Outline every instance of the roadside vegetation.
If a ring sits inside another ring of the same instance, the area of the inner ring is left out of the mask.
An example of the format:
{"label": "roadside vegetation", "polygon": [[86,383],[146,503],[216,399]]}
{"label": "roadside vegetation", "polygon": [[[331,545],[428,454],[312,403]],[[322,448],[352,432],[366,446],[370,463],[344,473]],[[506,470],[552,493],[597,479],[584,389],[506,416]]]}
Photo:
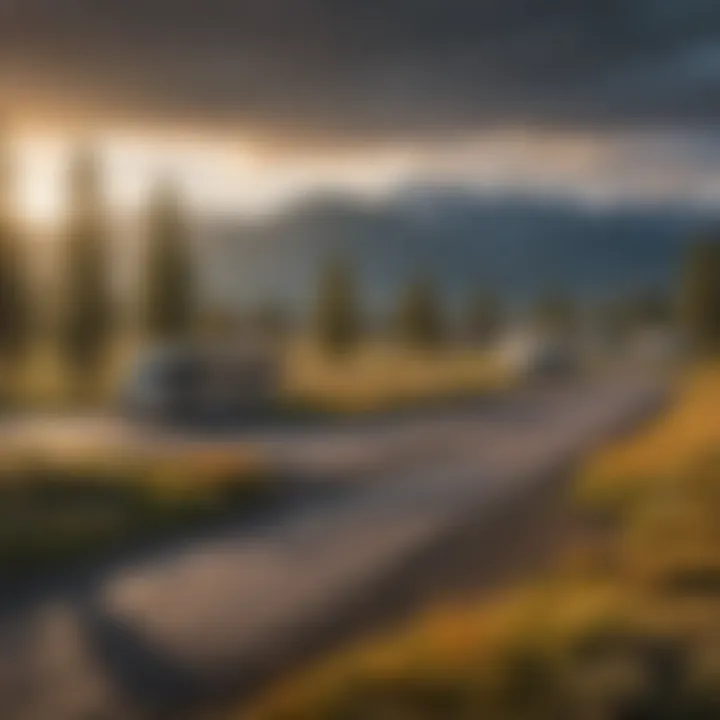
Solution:
{"label": "roadside vegetation", "polygon": [[176,530],[186,530],[205,521],[215,520],[253,508],[272,491],[273,485],[260,458],[247,451],[191,450],[154,451],[152,455],[135,454],[131,458],[119,451],[73,451],[64,444],[62,451],[27,447],[5,452],[0,462],[0,578],[17,577],[71,560],[83,560]]}
{"label": "roadside vegetation", "polygon": [[342,414],[390,410],[435,401],[495,391],[509,386],[512,378],[506,367],[488,352],[477,348],[449,348],[431,353],[410,349],[396,343],[379,342],[365,342],[350,355],[340,359],[329,357],[314,344],[301,342],[289,349],[283,381],[283,393],[289,405]]}
{"label": "roadside vegetation", "polygon": [[[304,413],[352,414],[378,412],[500,390],[511,385],[513,378],[508,366],[486,349],[475,347],[446,347],[433,352],[417,351],[394,342],[365,340],[348,356],[339,359],[328,355],[310,339],[297,339],[287,343],[280,366],[278,413],[282,418],[284,410],[291,411],[293,418]],[[70,410],[79,406],[58,358],[45,348],[39,348],[28,357],[25,367],[16,373],[10,386],[14,396],[9,399],[17,409]],[[132,367],[138,343],[125,342],[115,347],[90,400],[84,407],[112,410],[117,405],[119,390]]]}
{"label": "roadside vegetation", "polygon": [[574,486],[576,503],[588,527],[558,559],[553,574],[504,591],[496,597],[445,608],[413,620],[403,629],[346,651],[272,689],[250,712],[239,715],[260,720],[456,720],[473,718],[567,720],[639,718],[710,719],[720,716],[720,365],[706,364],[689,375],[665,415],[635,436],[619,442],[590,459]]}

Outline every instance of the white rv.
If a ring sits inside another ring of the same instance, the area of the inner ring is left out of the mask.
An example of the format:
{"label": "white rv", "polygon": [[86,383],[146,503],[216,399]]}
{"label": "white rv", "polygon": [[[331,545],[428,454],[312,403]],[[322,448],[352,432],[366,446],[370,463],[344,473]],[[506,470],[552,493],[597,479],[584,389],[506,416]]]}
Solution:
{"label": "white rv", "polygon": [[578,361],[577,354],[573,349],[571,344],[544,334],[536,330],[521,328],[510,332],[501,339],[497,348],[500,360],[511,372],[519,377],[543,377],[567,374],[577,369]]}
{"label": "white rv", "polygon": [[162,421],[193,421],[250,417],[270,409],[277,403],[279,392],[279,364],[270,352],[255,348],[174,346],[151,349],[140,355],[130,373],[124,388],[122,399],[124,408],[133,418]]}

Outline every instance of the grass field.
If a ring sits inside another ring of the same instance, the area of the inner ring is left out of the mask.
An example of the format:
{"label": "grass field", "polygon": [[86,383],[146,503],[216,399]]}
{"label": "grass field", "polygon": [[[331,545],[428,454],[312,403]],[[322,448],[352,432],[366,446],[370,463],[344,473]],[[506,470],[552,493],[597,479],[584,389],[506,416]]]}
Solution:
{"label": "grass field", "polygon": [[367,412],[397,408],[421,402],[496,390],[509,384],[510,376],[498,361],[479,349],[452,348],[429,353],[415,352],[387,343],[368,343],[347,357],[329,358],[318,351],[312,344],[300,342],[289,347],[283,384],[285,397],[292,403],[316,409],[339,412]]}
{"label": "grass field", "polygon": [[[281,355],[281,403],[293,409],[342,413],[381,411],[429,401],[494,390],[506,386],[510,381],[509,373],[488,353],[476,348],[446,348],[431,352],[412,351],[388,342],[369,341],[347,356],[329,357],[310,341],[299,339],[290,343]],[[67,408],[79,403],[112,406],[135,358],[137,344],[126,340],[116,344],[103,371],[85,395],[75,392],[57,356],[42,347],[36,348],[15,378],[15,395],[20,406],[37,408]]]}
{"label": "grass field", "polygon": [[636,495],[643,499],[647,492],[656,492],[659,485],[687,475],[715,449],[720,449],[720,365],[711,364],[699,367],[690,372],[678,389],[672,408],[662,415],[638,436],[619,443],[588,461],[578,483],[578,495],[581,501],[589,504],[614,506],[618,509]]}
{"label": "grass field", "polygon": [[227,512],[238,512],[266,496],[273,486],[261,460],[247,452],[191,451],[132,458],[120,453],[94,452],[73,453],[26,448],[4,453],[0,466],[0,578],[21,575],[65,561],[83,559],[176,529],[185,529],[203,520],[220,517]]}
{"label": "grass field", "polygon": [[664,416],[631,438],[622,441],[591,458],[575,483],[578,506],[591,522],[601,518],[603,531],[557,559],[554,575],[505,591],[497,599],[447,608],[410,620],[405,628],[340,653],[274,688],[252,708],[234,716],[262,720],[515,720],[608,720],[643,719],[710,720],[720,717],[720,366],[703,366],[690,374]]}

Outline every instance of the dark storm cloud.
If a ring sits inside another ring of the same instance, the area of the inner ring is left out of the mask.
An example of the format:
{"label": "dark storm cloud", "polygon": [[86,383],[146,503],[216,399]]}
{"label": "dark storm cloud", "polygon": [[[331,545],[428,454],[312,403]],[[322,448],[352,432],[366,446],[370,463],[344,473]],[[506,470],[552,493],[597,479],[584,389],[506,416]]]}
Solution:
{"label": "dark storm cloud", "polygon": [[720,6],[713,0],[235,0],[0,0],[0,81],[11,104],[14,91],[24,98],[44,95],[88,108],[139,116],[248,124],[273,132],[388,136],[461,131],[507,122],[532,125],[583,126],[714,123],[720,119]]}

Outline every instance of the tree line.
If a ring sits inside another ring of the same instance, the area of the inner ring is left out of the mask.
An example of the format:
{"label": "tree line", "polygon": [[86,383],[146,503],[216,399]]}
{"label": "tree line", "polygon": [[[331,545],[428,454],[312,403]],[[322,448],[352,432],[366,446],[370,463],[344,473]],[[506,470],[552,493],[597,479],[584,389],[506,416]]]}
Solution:
{"label": "tree line", "polygon": [[[548,334],[566,337],[577,335],[585,323],[610,340],[621,340],[643,326],[673,328],[681,334],[691,352],[702,355],[720,354],[720,236],[708,235],[689,242],[679,286],[671,291],[638,289],[623,297],[611,297],[593,307],[589,312],[570,295],[557,289],[551,290],[537,298],[525,319],[526,323]],[[366,320],[360,290],[352,264],[345,259],[335,259],[329,263],[321,276],[315,312],[315,329],[319,341],[329,354],[342,355],[351,352],[362,340],[366,330]],[[443,344],[451,335],[449,318],[444,308],[440,289],[428,274],[416,273],[400,293],[390,325],[394,336],[411,348],[429,350]],[[471,294],[464,313],[461,336],[475,342],[487,342],[496,337],[508,320],[509,313],[494,294],[480,288]]]}
{"label": "tree line", "polygon": [[[0,363],[7,369],[20,364],[38,331],[38,305],[51,302],[55,311],[54,338],[69,373],[81,384],[87,384],[102,366],[118,328],[119,312],[112,290],[113,260],[109,253],[112,230],[98,159],[91,149],[79,150],[70,161],[67,176],[67,206],[59,236],[62,249],[57,296],[47,297],[43,287],[30,281],[21,227],[15,222],[11,199],[13,173],[9,163],[0,157]],[[137,275],[136,319],[142,338],[150,342],[183,341],[192,335],[198,319],[199,287],[187,218],[176,188],[168,181],[156,184],[142,213],[145,241]],[[690,243],[677,305],[663,296],[641,295],[631,304],[609,303],[603,310],[603,323],[619,328],[640,320],[680,320],[690,343],[699,353],[720,353],[720,243],[715,235]],[[314,321],[320,343],[332,354],[348,353],[360,341],[366,328],[359,288],[352,264],[337,258],[328,263],[318,282]],[[440,290],[429,274],[417,273],[400,293],[393,319],[393,332],[412,348],[431,349],[443,343],[449,335],[448,320]],[[494,295],[480,288],[469,300],[464,321],[464,335],[476,341],[487,341],[497,334],[507,319],[507,313]],[[533,312],[537,325],[555,331],[570,332],[580,324],[578,308],[571,298],[555,291],[539,299]]]}
{"label": "tree line", "polygon": [[[362,341],[367,329],[360,290],[352,264],[346,259],[334,258],[328,263],[320,277],[314,319],[316,335],[320,344],[330,355],[341,355],[349,353]],[[433,350],[447,341],[451,333],[449,320],[440,289],[429,274],[418,271],[401,291],[391,323],[393,334],[407,346],[419,350]],[[464,336],[478,342],[490,341],[500,330],[505,322],[503,310],[494,295],[485,290],[478,290],[471,298],[463,329]]]}
{"label": "tree line", "polygon": [[[52,333],[68,373],[80,384],[89,385],[106,360],[111,340],[116,336],[121,314],[112,291],[114,272],[110,248],[112,230],[98,161],[92,150],[80,150],[71,159],[67,173],[67,208],[58,234],[61,245],[58,272],[59,285],[54,293],[46,292],[47,288],[31,280],[23,230],[18,224],[11,200],[12,169],[6,161],[0,176],[0,360],[6,372],[21,363],[37,334],[45,334],[41,319],[43,302],[52,307],[54,319]],[[187,223],[175,187],[169,182],[163,182],[154,189],[143,212],[145,241],[138,275],[137,322],[142,336],[152,341],[172,341],[187,337],[192,329],[196,307],[197,286]]]}

